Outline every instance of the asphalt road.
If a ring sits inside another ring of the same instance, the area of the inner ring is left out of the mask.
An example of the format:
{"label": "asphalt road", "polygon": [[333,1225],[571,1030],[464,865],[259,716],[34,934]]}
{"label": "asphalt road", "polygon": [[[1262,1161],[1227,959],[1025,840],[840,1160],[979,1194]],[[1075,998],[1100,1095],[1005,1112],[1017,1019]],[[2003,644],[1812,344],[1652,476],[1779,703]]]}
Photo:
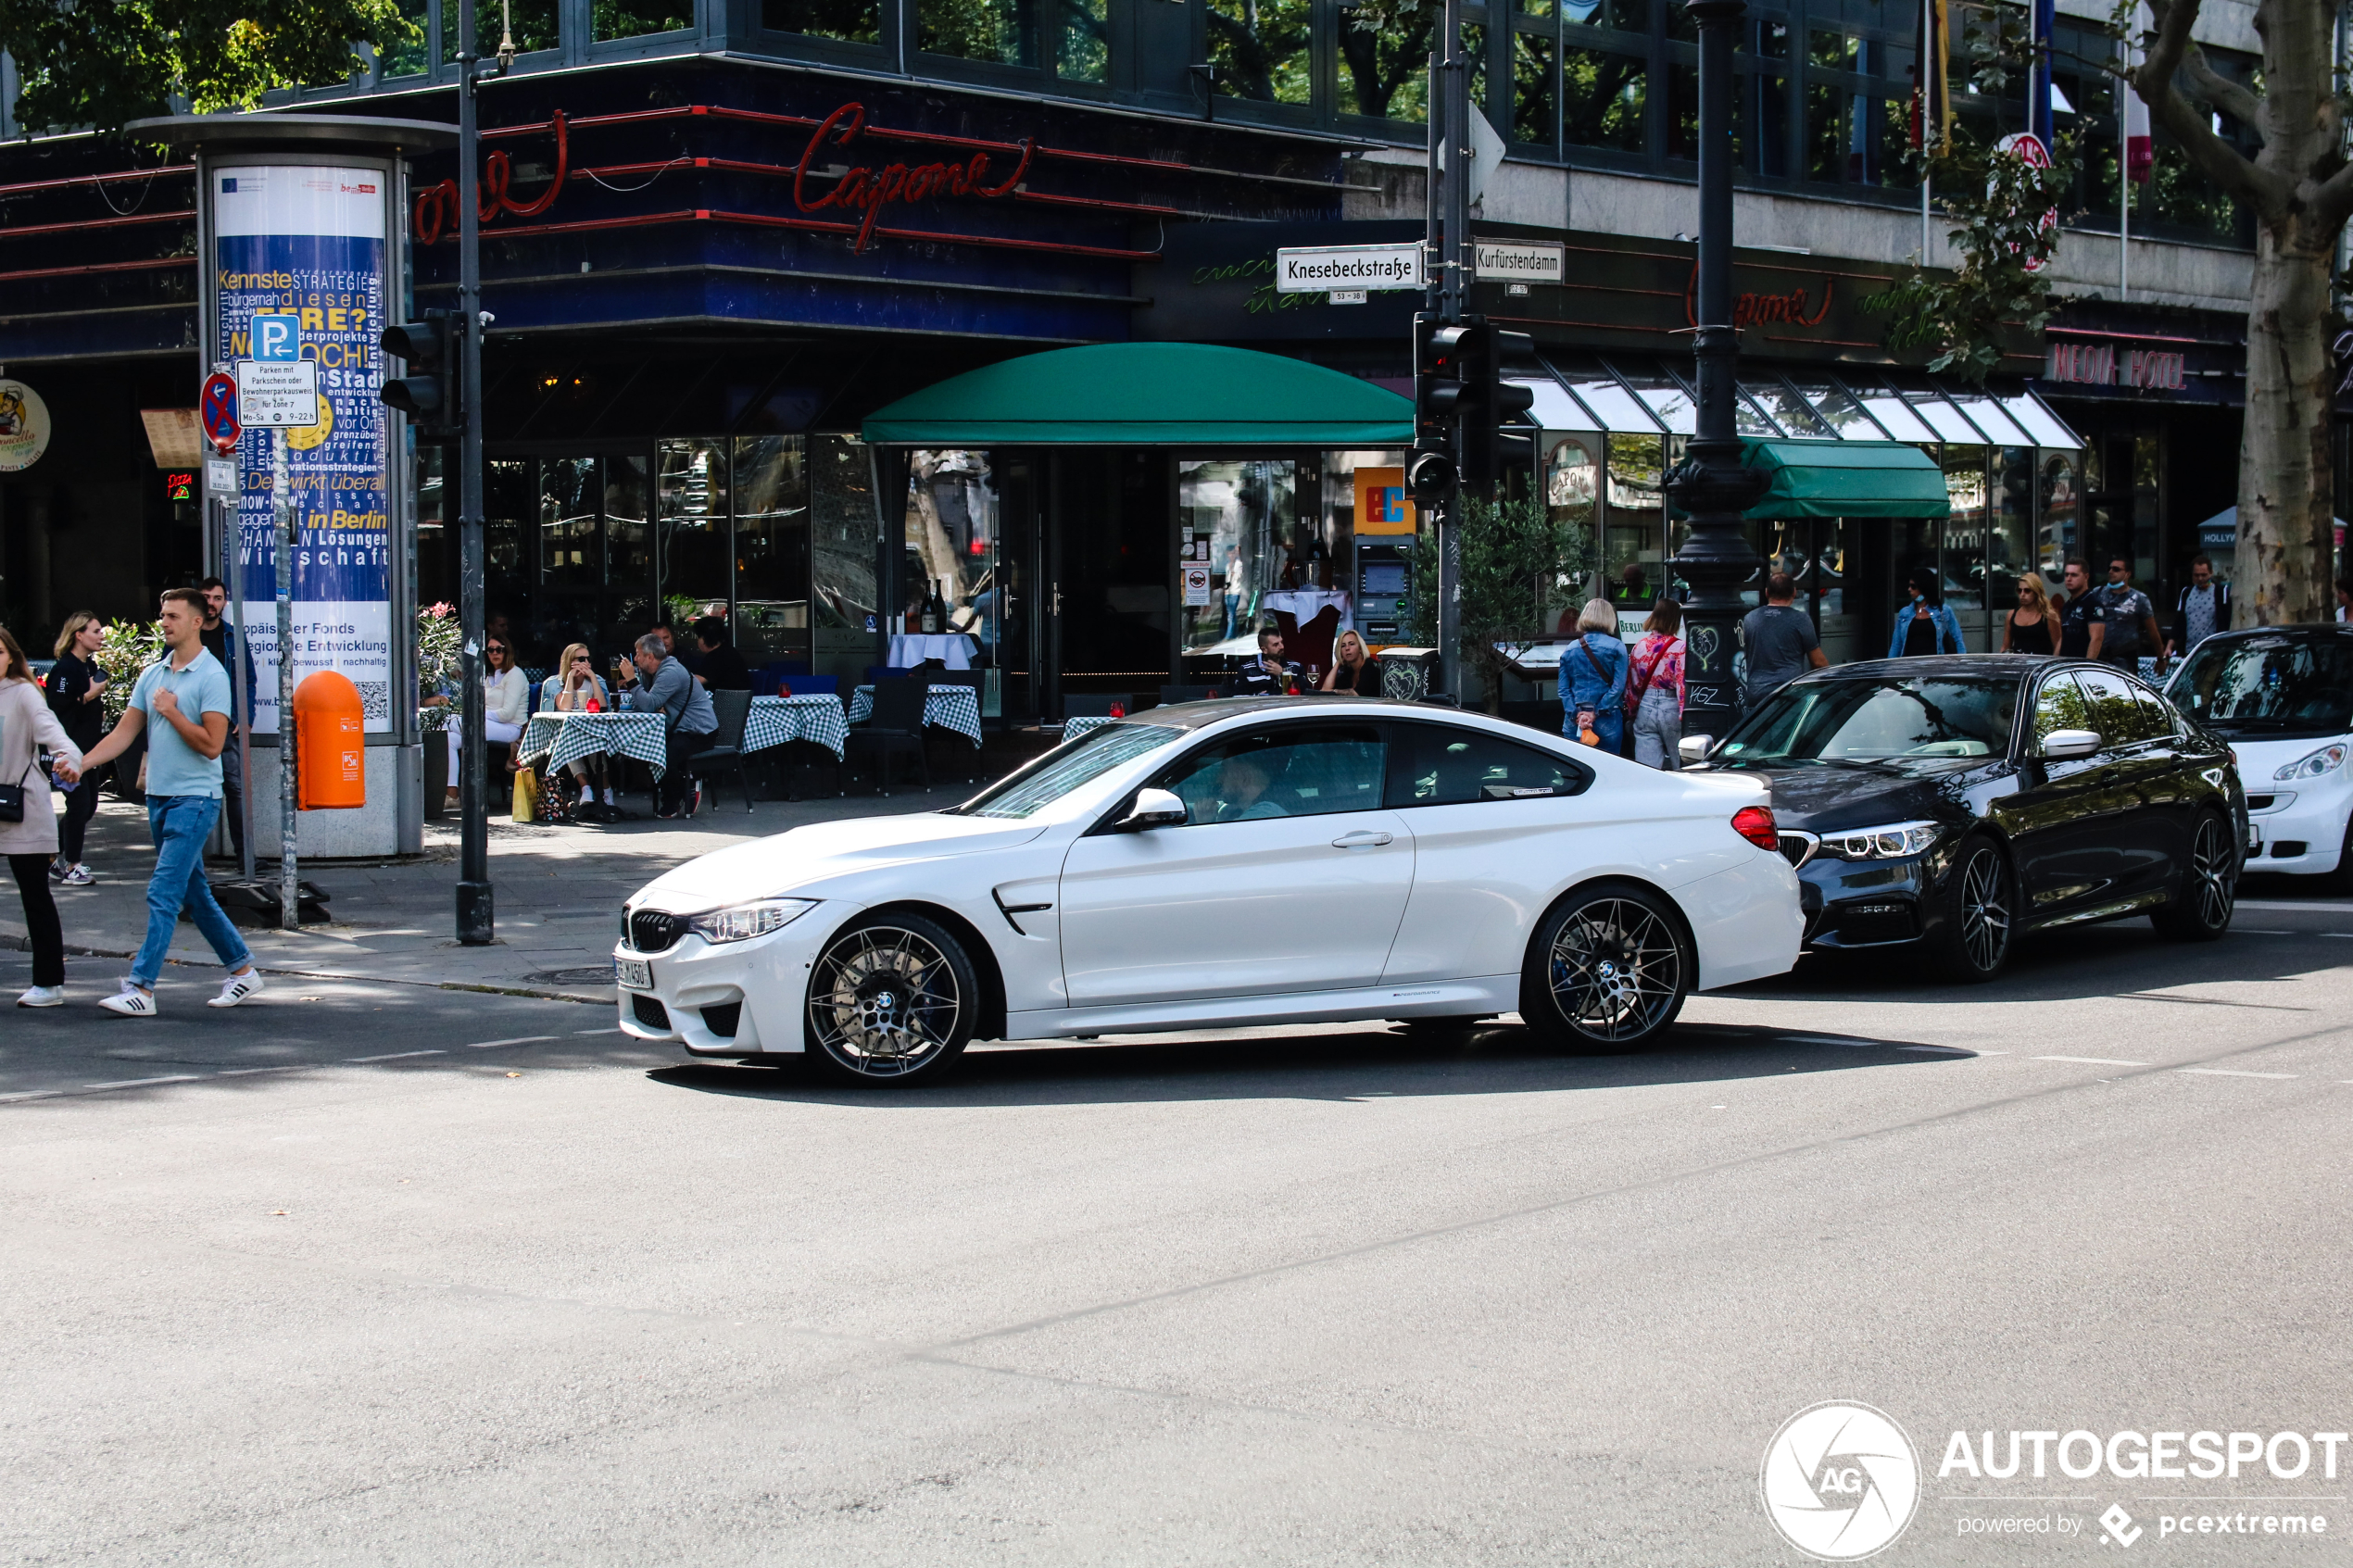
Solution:
{"label": "asphalt road", "polygon": [[[383,985],[279,985],[250,1009],[211,1014],[181,985],[158,1021],[17,1011],[1,1033],[0,1561],[47,1563],[1795,1563],[1759,1500],[1760,1462],[1785,1420],[1819,1400],[1861,1400],[1893,1417],[1917,1452],[1920,1500],[1881,1563],[2001,1563],[2131,1556],[2190,1563],[2353,1560],[2353,1444],[2335,1475],[2201,1481],[1941,1474],[1952,1432],[2347,1431],[2353,1422],[2347,1206],[2353,1087],[2353,905],[2286,896],[2211,947],[2164,945],[2139,923],[2042,940],[1995,988],[1945,990],[1885,963],[1829,965],[1692,1005],[1669,1043],[1636,1057],[1544,1056],[1510,1025],[1435,1042],[1353,1026],[974,1051],[953,1083],[909,1095],[837,1092],[797,1073],[679,1063],[623,1040],[595,1007]],[[2161,1517],[2322,1514],[2322,1537],[2160,1535]],[[2115,1503],[2134,1546],[2104,1546],[2098,1515]],[[0,953],[0,985],[25,984],[23,956]]]}

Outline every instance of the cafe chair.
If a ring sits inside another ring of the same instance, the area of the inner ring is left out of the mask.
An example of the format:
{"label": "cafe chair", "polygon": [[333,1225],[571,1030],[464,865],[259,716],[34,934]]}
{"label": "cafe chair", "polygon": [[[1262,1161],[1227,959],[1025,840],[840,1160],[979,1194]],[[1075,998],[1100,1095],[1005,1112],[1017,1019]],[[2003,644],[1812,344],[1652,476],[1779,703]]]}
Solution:
{"label": "cafe chair", "polygon": [[880,793],[887,797],[889,794],[891,756],[900,753],[912,753],[921,772],[925,792],[932,788],[923,735],[925,693],[913,681],[902,677],[875,682],[873,709],[867,721],[849,729],[846,760],[857,759],[862,753],[878,754]]}
{"label": "cafe chair", "polygon": [[[733,773],[741,790],[748,813],[753,809],[750,784],[742,746],[752,697],[749,691],[715,691],[709,694],[717,719],[714,744],[694,758],[689,765],[691,772],[705,782],[714,782],[721,774]],[[716,809],[716,789],[712,793],[712,809]]]}

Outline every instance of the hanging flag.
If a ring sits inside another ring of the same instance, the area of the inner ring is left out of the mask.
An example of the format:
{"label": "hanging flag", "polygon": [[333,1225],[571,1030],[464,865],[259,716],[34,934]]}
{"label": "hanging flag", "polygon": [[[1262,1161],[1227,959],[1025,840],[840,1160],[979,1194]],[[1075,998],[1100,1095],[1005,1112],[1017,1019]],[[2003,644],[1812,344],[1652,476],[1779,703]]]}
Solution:
{"label": "hanging flag", "polygon": [[[2124,99],[2123,128],[2125,170],[2129,179],[2135,183],[2148,183],[2154,164],[2148,107],[2128,80],[2118,84]],[[2132,29],[2126,46],[2128,69],[2137,69],[2146,57],[2143,41],[2154,29],[2153,13],[2145,2],[2135,6]]]}
{"label": "hanging flag", "polygon": [[1931,108],[1939,131],[1939,153],[1950,155],[1955,115],[1950,81],[1950,23],[1947,0],[1932,0],[1932,17],[1934,72],[1931,84],[1933,99]]}
{"label": "hanging flag", "polygon": [[1922,0],[1916,42],[1918,45],[1908,131],[1910,146],[1918,152],[1934,138],[1940,153],[1949,153],[1953,113],[1949,87],[1949,52],[1947,0]]}

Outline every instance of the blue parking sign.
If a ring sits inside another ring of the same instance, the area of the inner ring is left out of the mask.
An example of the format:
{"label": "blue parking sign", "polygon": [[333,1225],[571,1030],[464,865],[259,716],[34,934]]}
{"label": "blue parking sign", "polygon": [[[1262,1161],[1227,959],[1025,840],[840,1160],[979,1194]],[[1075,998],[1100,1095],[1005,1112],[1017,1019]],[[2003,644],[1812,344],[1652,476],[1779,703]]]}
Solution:
{"label": "blue parking sign", "polygon": [[294,362],[299,360],[298,316],[294,312],[255,312],[251,318],[251,359],[267,362]]}

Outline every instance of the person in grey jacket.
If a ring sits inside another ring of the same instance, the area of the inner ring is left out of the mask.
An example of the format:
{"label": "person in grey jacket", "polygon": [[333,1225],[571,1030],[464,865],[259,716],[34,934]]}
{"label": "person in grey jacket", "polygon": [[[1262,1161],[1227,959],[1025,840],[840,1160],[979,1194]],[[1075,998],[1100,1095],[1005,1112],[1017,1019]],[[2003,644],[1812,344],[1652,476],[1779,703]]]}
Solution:
{"label": "person in grey jacket", "polygon": [[641,678],[622,697],[631,711],[661,711],[665,718],[666,760],[657,797],[657,817],[692,816],[699,806],[699,788],[690,786],[687,765],[693,757],[714,744],[717,719],[709,694],[670,652],[665,640],[655,633],[638,639],[633,662]]}
{"label": "person in grey jacket", "polygon": [[0,823],[0,854],[5,854],[19,892],[32,956],[32,985],[19,997],[18,1006],[35,1008],[59,1007],[64,999],[64,953],[61,925],[48,884],[48,866],[58,846],[50,777],[38,762],[38,749],[44,746],[63,760],[62,773],[76,773],[83,757],[49,707],[18,643],[0,626],[0,784],[22,786],[24,802],[21,822]]}

